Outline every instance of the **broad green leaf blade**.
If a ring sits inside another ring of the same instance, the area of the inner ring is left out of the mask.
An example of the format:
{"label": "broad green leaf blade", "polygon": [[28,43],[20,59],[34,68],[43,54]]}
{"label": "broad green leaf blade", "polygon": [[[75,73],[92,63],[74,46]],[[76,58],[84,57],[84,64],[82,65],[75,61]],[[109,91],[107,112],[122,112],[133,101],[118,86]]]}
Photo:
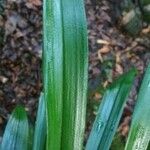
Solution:
{"label": "broad green leaf blade", "polygon": [[86,150],[109,150],[114,135],[117,128],[123,111],[123,107],[126,101],[126,99],[128,95],[131,88],[136,71],[135,70],[131,70],[131,71],[121,77],[112,84],[108,89],[104,95],[103,99],[101,104],[95,121],[91,132],[86,146]]}
{"label": "broad green leaf blade", "polygon": [[7,124],[4,134],[1,146],[1,150],[28,150],[28,147],[29,129],[27,117],[25,110],[20,106],[19,106],[15,108],[15,109],[10,117],[10,118]]}
{"label": "broad green leaf blade", "polygon": [[46,102],[47,128],[47,150],[59,150],[61,146],[61,138],[62,116],[62,103],[63,71],[63,41],[62,36],[63,38],[62,31],[63,33],[62,22],[62,17],[61,0],[44,0],[43,3],[43,33],[44,35],[43,40],[44,44],[43,59],[43,70],[44,94],[44,98]]}
{"label": "broad green leaf blade", "polygon": [[83,0],[72,0],[74,1],[66,0],[44,0],[43,16],[44,20],[44,47],[43,60],[44,92],[44,96],[46,103],[47,125],[47,150],[56,149],[75,150],[81,149],[83,140],[85,122],[86,102],[87,81],[88,67],[87,33],[86,28],[86,22],[84,9]]}
{"label": "broad green leaf blade", "polygon": [[64,150],[81,150],[83,141],[85,124],[86,105],[87,93],[88,63],[87,32],[86,21],[84,7],[83,0],[62,0],[62,5],[63,33],[63,41],[64,39],[63,48],[64,55],[63,72],[63,83],[63,110],[62,133],[62,147],[60,147]]}
{"label": "broad green leaf blade", "polygon": [[45,149],[46,139],[46,112],[45,108],[46,110],[45,104],[44,97],[43,93],[41,93],[39,101],[37,116],[35,127],[34,139],[33,150],[43,150]]}
{"label": "broad green leaf blade", "polygon": [[149,65],[146,72],[143,80],[142,83],[139,93],[137,103],[135,107],[135,112],[134,110],[132,122],[129,134],[125,150],[146,150],[150,140],[150,65]]}

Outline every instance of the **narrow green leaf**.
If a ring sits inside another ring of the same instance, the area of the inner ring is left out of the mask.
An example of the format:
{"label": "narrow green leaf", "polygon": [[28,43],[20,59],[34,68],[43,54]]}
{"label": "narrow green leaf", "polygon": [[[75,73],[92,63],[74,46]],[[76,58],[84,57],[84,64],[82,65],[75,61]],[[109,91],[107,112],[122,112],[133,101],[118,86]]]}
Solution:
{"label": "narrow green leaf", "polygon": [[43,29],[44,35],[43,40],[44,44],[43,59],[43,68],[44,94],[44,98],[46,102],[47,128],[47,150],[59,150],[61,146],[61,138],[62,116],[62,109],[63,103],[62,105],[63,77],[63,38],[62,31],[63,33],[62,20],[62,12],[61,5],[62,1],[60,0],[44,0],[43,3]]}
{"label": "narrow green leaf", "polygon": [[20,106],[19,106],[13,111],[12,115],[11,115],[6,127],[3,138],[1,148],[1,150],[27,150],[28,148],[29,129],[28,124],[27,116],[25,110]]}
{"label": "narrow green leaf", "polygon": [[150,139],[150,65],[149,65],[146,72],[143,80],[142,83],[139,93],[137,103],[135,107],[135,110],[133,114],[132,122],[131,127],[128,138],[125,150],[146,150],[148,146]]}
{"label": "narrow green leaf", "polygon": [[29,147],[28,145],[28,150],[32,150],[33,146],[34,134],[34,128],[33,124],[29,123],[29,134],[28,143]]}
{"label": "narrow green leaf", "polygon": [[135,70],[131,70],[131,71],[126,74],[125,74],[113,83],[108,89],[104,95],[103,99],[101,104],[95,121],[91,132],[86,146],[86,150],[109,150],[114,135],[117,128],[123,111],[123,107],[126,101],[126,99],[128,95],[132,85],[135,74],[136,73]]}
{"label": "narrow green leaf", "polygon": [[63,86],[63,112],[62,133],[62,147],[60,147],[64,150],[78,150],[82,149],[82,146],[84,134],[85,120],[87,92],[88,61],[87,34],[85,14],[83,0],[63,0],[62,3],[62,10],[63,18],[62,16],[63,24],[63,38],[64,42],[63,49],[64,54],[63,73],[63,77],[64,81]]}
{"label": "narrow green leaf", "polygon": [[39,101],[37,116],[35,127],[34,139],[33,150],[43,150],[45,149],[46,139],[46,112],[44,97],[43,93],[41,93]]}
{"label": "narrow green leaf", "polygon": [[86,104],[87,79],[88,69],[87,33],[86,28],[86,23],[83,0],[44,0],[43,14],[44,30],[44,41],[43,64],[44,86],[44,96],[46,103],[47,125],[47,150],[57,150],[61,149],[68,150],[78,150],[82,148],[82,145],[84,133],[85,120]]}

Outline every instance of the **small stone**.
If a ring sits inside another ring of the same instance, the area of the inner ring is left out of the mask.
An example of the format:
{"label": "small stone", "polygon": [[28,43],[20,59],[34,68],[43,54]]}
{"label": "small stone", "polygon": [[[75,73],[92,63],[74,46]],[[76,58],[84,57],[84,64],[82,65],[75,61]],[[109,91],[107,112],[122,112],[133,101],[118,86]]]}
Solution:
{"label": "small stone", "polygon": [[8,80],[9,79],[3,76],[0,76],[0,82],[4,83],[3,84],[7,82]]}

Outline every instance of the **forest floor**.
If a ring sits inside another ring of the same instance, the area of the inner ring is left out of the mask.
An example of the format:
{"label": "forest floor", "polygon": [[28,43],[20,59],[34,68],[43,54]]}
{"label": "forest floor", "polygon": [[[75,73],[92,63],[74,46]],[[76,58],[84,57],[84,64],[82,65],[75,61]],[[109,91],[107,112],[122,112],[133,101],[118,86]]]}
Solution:
{"label": "forest floor", "polygon": [[[32,122],[34,122],[37,106],[38,98],[42,88],[41,76],[42,48],[42,2],[39,0],[8,0],[4,2],[4,9],[0,6],[0,33],[2,38],[0,40],[0,137],[2,134],[9,116],[15,106],[19,104],[24,105]],[[127,136],[131,117],[134,107],[140,82],[145,68],[150,59],[150,37],[146,36],[150,33],[150,27],[143,28],[140,35],[136,37],[132,37],[121,31],[116,17],[113,2],[108,2],[107,0],[103,0],[98,3],[93,3],[92,0],[86,0],[86,10],[88,26],[89,50],[89,82],[87,124],[85,139],[86,139],[91,128],[91,125],[96,115],[97,111],[99,105],[106,87],[117,77],[127,71],[132,67],[136,67],[139,72],[134,84],[132,91],[130,94],[128,101],[125,107],[118,131],[121,135],[125,137]]]}

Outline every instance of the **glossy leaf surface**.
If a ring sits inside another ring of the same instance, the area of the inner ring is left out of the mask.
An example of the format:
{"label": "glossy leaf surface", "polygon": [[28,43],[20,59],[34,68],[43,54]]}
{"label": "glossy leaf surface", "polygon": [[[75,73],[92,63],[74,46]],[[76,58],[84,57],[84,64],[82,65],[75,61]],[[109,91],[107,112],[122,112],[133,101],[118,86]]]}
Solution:
{"label": "glossy leaf surface", "polygon": [[86,23],[83,0],[44,0],[43,14],[44,30],[44,41],[43,64],[44,96],[46,103],[47,125],[47,149],[52,150],[56,149],[57,150],[61,149],[68,150],[77,150],[82,149],[83,138],[84,134],[85,119],[86,105],[87,83],[88,66],[87,35],[86,27]]}
{"label": "glossy leaf surface", "polygon": [[122,76],[117,80],[109,87],[104,95],[103,99],[101,104],[95,121],[91,132],[86,146],[86,150],[109,150],[111,144],[113,139],[113,137],[117,128],[123,111],[123,107],[125,103],[130,90],[132,85],[135,74],[135,70],[133,70]]}
{"label": "glossy leaf surface", "polygon": [[150,139],[150,65],[149,65],[146,72],[143,80],[142,83],[139,93],[137,103],[135,107],[135,112],[134,110],[133,117],[131,127],[128,138],[125,150],[146,150],[148,146]]}
{"label": "glossy leaf surface", "polygon": [[61,146],[61,139],[62,117],[62,111],[63,105],[62,101],[63,81],[63,36],[62,31],[63,33],[62,20],[62,15],[61,0],[44,0],[43,3],[43,32],[44,36],[43,39],[44,44],[43,57],[43,71],[44,93],[44,98],[46,102],[47,127],[47,150],[59,150]]}
{"label": "glossy leaf surface", "polygon": [[4,134],[1,146],[1,150],[28,150],[29,146],[29,129],[27,117],[25,110],[20,106],[18,106],[13,112],[7,124]]}
{"label": "glossy leaf surface", "polygon": [[63,18],[63,35],[64,41],[63,45],[64,51],[64,64],[63,77],[64,81],[63,86],[63,111],[62,134],[62,149],[67,150],[78,150],[82,149],[83,138],[84,134],[85,119],[86,105],[87,83],[88,67],[88,59],[87,42],[86,21],[85,17],[83,0],[63,0],[62,2]]}
{"label": "glossy leaf surface", "polygon": [[39,101],[37,116],[35,126],[34,139],[33,150],[43,150],[45,149],[46,139],[46,109],[45,104],[44,97],[43,93],[41,93]]}

